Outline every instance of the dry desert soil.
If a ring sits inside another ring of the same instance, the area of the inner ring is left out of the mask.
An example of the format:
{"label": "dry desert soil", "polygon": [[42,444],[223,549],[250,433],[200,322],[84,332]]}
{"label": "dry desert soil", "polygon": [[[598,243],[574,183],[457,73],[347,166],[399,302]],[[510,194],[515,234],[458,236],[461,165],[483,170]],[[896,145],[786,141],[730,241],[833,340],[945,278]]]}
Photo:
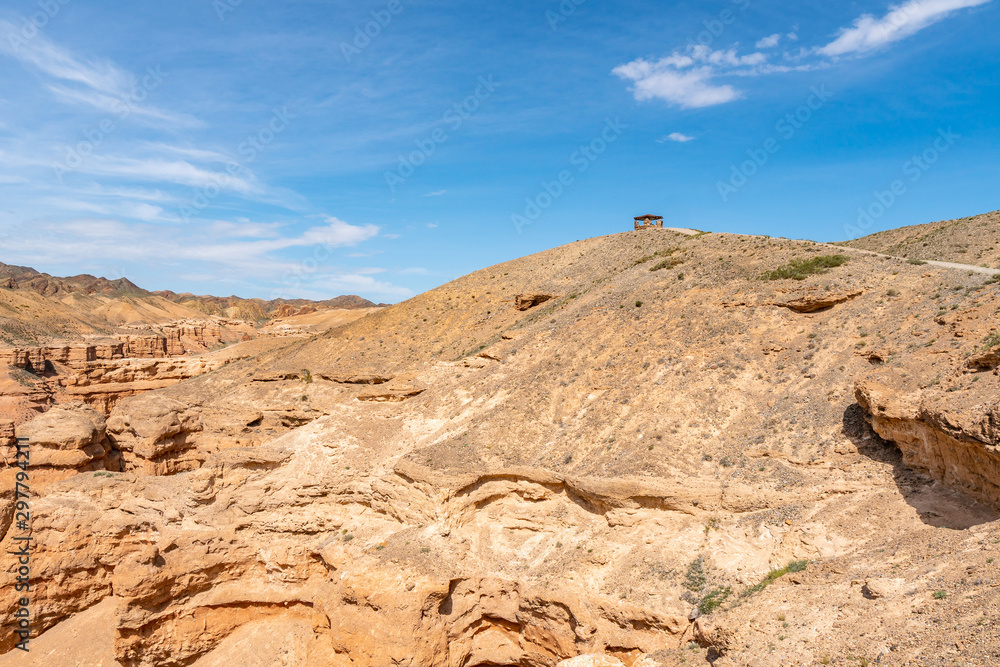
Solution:
{"label": "dry desert soil", "polygon": [[[1000,665],[1000,348],[1000,281],[991,273],[924,262],[998,266],[996,213],[976,218],[887,232],[843,245],[718,233],[641,230],[588,239],[481,270],[398,304],[305,335],[247,340],[262,346],[182,381],[118,397],[109,405],[62,399],[8,429],[29,442],[31,457],[30,653],[19,651],[15,626],[0,631],[0,665],[450,667]],[[1,479],[3,552],[15,552],[22,532],[14,521],[15,456],[11,445]],[[5,618],[19,610],[15,568],[0,572]]]}

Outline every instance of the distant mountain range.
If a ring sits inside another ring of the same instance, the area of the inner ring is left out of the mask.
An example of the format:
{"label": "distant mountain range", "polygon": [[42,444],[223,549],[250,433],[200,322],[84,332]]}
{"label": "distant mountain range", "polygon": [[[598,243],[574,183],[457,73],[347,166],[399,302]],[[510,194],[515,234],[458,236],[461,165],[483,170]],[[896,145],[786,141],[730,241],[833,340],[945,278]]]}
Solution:
{"label": "distant mountain range", "polygon": [[179,319],[218,316],[257,323],[324,310],[352,310],[383,306],[354,295],[345,295],[322,301],[299,299],[273,299],[204,296],[168,291],[148,291],[123,278],[112,280],[87,274],[67,277],[55,277],[28,267],[0,263],[0,344],[36,344],[52,340],[75,339],[85,336],[114,334],[119,327],[152,324],[160,324]]}

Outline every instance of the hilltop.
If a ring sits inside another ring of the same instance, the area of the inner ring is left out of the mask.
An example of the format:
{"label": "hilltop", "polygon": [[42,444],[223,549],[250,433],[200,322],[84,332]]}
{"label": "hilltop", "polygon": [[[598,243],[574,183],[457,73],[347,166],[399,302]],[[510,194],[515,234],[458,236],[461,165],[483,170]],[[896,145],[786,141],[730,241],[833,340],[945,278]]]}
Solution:
{"label": "hilltop", "polygon": [[[40,586],[35,601],[38,647],[88,664],[155,665],[245,664],[263,659],[294,665],[546,665],[589,652],[630,667],[831,664],[989,664],[1000,650],[993,560],[999,540],[1000,352],[1000,283],[992,277],[814,242],[726,234],[641,230],[588,239],[481,270],[327,332],[238,360],[176,385],[120,400],[105,419],[80,422],[88,437],[36,439],[39,450],[79,451],[98,442],[85,466],[39,464],[53,479],[33,506],[37,572],[59,572],[59,586]],[[43,416],[25,426],[27,434],[52,433]],[[85,642],[65,639],[81,628],[96,628]]]}
{"label": "hilltop", "polygon": [[847,246],[917,260],[936,260],[976,265],[1000,269],[1000,210],[989,213],[952,220],[909,226],[885,231],[840,244]]}

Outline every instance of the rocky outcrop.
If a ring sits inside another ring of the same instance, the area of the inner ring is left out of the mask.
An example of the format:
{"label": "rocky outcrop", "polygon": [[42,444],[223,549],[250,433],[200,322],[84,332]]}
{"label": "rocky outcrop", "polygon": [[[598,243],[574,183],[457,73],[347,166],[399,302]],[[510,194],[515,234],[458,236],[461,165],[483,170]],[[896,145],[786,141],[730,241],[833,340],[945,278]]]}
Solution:
{"label": "rocky outcrop", "polygon": [[967,366],[972,369],[979,370],[991,370],[1000,367],[1000,345],[991,348],[973,355],[967,362]]}
{"label": "rocky outcrop", "polygon": [[198,452],[190,436],[202,431],[199,408],[166,398],[154,402],[140,402],[129,412],[116,414],[109,419],[108,426],[110,432],[122,453],[125,469],[149,475],[166,475],[198,468],[208,455],[204,452]]}
{"label": "rocky outcrop", "polygon": [[546,302],[554,298],[553,294],[537,293],[525,293],[516,295],[514,304],[516,309],[520,311],[524,311]]}
{"label": "rocky outcrop", "polygon": [[978,405],[954,404],[948,393],[940,391],[918,391],[901,395],[898,390],[869,378],[856,384],[856,397],[874,431],[881,437],[896,444],[901,451],[906,465],[966,494],[1000,508],[1000,402],[984,403]]}
{"label": "rocky outcrop", "polygon": [[781,300],[774,302],[774,305],[787,308],[797,313],[811,313],[831,308],[836,305],[852,300],[863,294],[863,290],[841,291],[831,291],[816,289],[812,289],[793,294]]}
{"label": "rocky outcrop", "polygon": [[135,327],[139,331],[150,330],[150,334],[122,335],[118,337],[124,347],[124,356],[138,358],[162,358],[203,352],[224,342],[221,322],[184,320],[167,325]]}
{"label": "rocky outcrop", "polygon": [[82,401],[107,416],[117,403],[127,397],[170,386],[184,380],[213,370],[228,362],[225,358],[196,357],[126,358],[121,357],[121,346],[77,346],[64,348],[40,348],[29,351],[15,350],[16,354],[7,354],[17,365],[7,365],[8,373],[21,373],[24,383],[8,382],[7,388],[2,391],[4,400],[17,402],[19,407],[4,408],[0,401],[0,409],[22,422],[34,412],[42,412],[57,401]]}
{"label": "rocky outcrop", "polygon": [[84,472],[100,470],[117,471],[121,469],[121,458],[108,439],[103,416],[79,402],[57,407],[15,428],[12,421],[0,421],[0,527],[0,536],[5,535],[10,526],[14,513],[14,494],[17,473],[22,471],[16,464],[26,459],[17,457],[15,433],[27,450],[30,497],[34,497],[51,484]]}
{"label": "rocky outcrop", "polygon": [[[27,439],[30,452],[29,470],[46,471],[66,474],[56,476],[69,476],[76,473],[98,470],[120,470],[120,460],[107,437],[105,419],[101,414],[80,403],[56,406],[29,422],[17,427],[17,437]],[[4,460],[14,461],[13,451],[8,450],[3,452]]]}
{"label": "rocky outcrop", "polygon": [[55,372],[55,363],[74,370],[86,369],[88,363],[101,360],[105,361],[121,359],[125,356],[122,343],[111,343],[100,345],[79,345],[51,346],[28,348],[12,348],[0,349],[0,365],[26,370],[41,375]]}

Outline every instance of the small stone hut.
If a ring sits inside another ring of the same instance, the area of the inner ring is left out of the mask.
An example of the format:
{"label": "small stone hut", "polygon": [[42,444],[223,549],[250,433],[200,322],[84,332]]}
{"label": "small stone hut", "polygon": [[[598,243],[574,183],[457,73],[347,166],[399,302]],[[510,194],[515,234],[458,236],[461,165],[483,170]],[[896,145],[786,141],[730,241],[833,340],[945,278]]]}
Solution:
{"label": "small stone hut", "polygon": [[647,214],[648,215],[639,216],[634,219],[635,230],[653,228],[663,228],[663,220],[662,216],[659,216]]}

